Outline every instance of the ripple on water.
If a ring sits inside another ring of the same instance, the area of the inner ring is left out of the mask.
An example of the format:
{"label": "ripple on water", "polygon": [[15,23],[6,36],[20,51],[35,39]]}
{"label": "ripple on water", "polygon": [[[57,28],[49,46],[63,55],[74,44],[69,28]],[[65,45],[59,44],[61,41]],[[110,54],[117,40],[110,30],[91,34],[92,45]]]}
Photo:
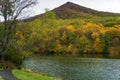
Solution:
{"label": "ripple on water", "polygon": [[78,58],[62,57],[34,57],[35,58],[31,57],[33,58],[26,59],[23,64],[24,66],[24,67],[32,69],[39,72],[47,73],[51,76],[56,77],[60,77],[66,80],[120,80],[120,60],[118,59],[105,59],[89,58]]}

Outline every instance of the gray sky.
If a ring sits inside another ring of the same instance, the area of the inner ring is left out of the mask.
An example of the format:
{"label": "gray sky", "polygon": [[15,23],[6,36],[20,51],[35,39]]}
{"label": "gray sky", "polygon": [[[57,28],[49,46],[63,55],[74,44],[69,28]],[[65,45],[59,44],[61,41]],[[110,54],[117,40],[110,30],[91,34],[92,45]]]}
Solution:
{"label": "gray sky", "polygon": [[67,2],[68,1],[73,2],[82,6],[83,6],[94,9],[100,11],[105,11],[117,13],[120,13],[120,0],[38,0],[39,2],[33,9],[32,7],[33,12],[32,15],[36,15],[42,13],[43,13],[45,8],[49,8],[50,10],[60,6],[61,5]]}

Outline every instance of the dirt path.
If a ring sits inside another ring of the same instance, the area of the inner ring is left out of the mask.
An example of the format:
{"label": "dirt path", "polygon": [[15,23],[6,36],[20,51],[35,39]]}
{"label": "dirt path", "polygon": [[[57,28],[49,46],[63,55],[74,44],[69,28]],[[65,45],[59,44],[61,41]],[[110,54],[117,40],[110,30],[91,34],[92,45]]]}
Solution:
{"label": "dirt path", "polygon": [[0,70],[0,76],[5,80],[20,80],[15,77],[13,76],[15,75],[13,75],[11,70]]}

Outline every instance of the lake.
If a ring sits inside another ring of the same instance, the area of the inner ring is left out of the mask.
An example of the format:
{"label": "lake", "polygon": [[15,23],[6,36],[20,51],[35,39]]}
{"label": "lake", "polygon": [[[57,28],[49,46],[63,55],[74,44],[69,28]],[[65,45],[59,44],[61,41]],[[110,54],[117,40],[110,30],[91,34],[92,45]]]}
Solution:
{"label": "lake", "polygon": [[35,57],[31,57],[25,60],[23,64],[24,67],[27,68],[31,69],[38,72],[46,73],[51,76],[61,78],[64,80],[120,80],[120,60],[118,59],[108,59],[92,58],[87,58],[71,57],[43,57],[33,56]]}

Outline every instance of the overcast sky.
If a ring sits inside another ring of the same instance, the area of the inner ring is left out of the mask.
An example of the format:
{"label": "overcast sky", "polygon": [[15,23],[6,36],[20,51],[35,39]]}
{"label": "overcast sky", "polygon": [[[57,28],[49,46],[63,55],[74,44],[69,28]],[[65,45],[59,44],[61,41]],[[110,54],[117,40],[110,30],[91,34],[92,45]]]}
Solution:
{"label": "overcast sky", "polygon": [[60,6],[61,5],[69,1],[80,5],[83,6],[97,10],[101,11],[105,11],[117,13],[120,13],[120,0],[38,0],[39,2],[33,9],[32,7],[33,12],[32,15],[36,15],[42,13],[43,13],[45,8],[49,8],[50,10]]}

